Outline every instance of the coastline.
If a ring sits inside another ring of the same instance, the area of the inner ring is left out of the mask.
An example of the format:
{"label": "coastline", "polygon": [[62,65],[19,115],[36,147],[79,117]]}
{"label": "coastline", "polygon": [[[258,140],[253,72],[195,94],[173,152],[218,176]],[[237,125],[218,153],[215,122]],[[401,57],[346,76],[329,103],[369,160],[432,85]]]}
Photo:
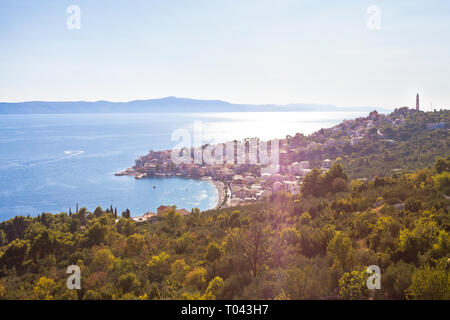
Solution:
{"label": "coastline", "polygon": [[218,198],[216,206],[212,209],[219,209],[226,205],[224,202],[225,202],[227,195],[227,187],[223,182],[215,180],[211,178],[207,178],[207,180],[211,181],[211,183],[213,183],[217,190],[218,194]]}
{"label": "coastline", "polygon": [[179,178],[190,179],[208,181],[214,185],[217,191],[218,197],[216,205],[212,208],[206,210],[212,210],[219,209],[226,206],[225,200],[226,201],[229,188],[221,181],[215,180],[210,177],[190,177],[182,176],[178,174],[158,174],[153,176],[149,176],[146,174],[138,173],[130,168],[127,169],[127,170],[113,174],[116,176],[132,176],[136,179],[143,179],[152,177],[155,178],[170,178],[177,177]]}

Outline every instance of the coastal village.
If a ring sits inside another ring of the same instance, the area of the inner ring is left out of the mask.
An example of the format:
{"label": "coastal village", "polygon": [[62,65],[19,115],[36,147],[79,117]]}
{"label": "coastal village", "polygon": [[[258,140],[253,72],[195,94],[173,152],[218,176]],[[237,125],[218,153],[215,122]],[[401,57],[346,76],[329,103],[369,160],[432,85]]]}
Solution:
{"label": "coastal village", "polygon": [[[248,204],[258,200],[270,198],[273,193],[284,192],[295,195],[300,193],[302,183],[306,175],[311,171],[312,167],[318,167],[322,172],[330,169],[336,159],[323,159],[319,161],[315,160],[313,165],[309,159],[311,152],[320,148],[332,148],[338,145],[352,145],[359,144],[362,139],[370,135],[393,144],[395,141],[383,138],[383,129],[402,125],[407,114],[419,111],[419,103],[417,95],[416,109],[405,107],[397,109],[389,115],[380,114],[376,111],[372,111],[368,117],[351,120],[345,120],[340,124],[332,128],[319,130],[308,137],[298,134],[294,137],[290,136],[279,140],[279,160],[277,165],[249,164],[249,138],[242,141],[232,141],[235,147],[233,161],[221,164],[208,164],[202,159],[201,163],[189,163],[174,164],[171,156],[172,150],[156,151],[151,150],[148,154],[137,159],[134,166],[115,175],[130,175],[138,179],[149,177],[169,177],[174,176],[197,179],[207,179],[214,183],[218,190],[218,202],[216,208],[222,208]],[[133,218],[137,221],[143,221],[155,219],[168,208],[162,205],[155,214],[150,212],[142,216]],[[441,129],[446,127],[446,123],[432,123],[427,125],[429,130]],[[219,150],[223,152],[226,143],[209,146],[213,154]],[[206,146],[190,149],[190,155],[202,153]],[[188,210],[180,209],[179,214],[184,215],[191,214]],[[366,177],[360,180],[368,180]],[[239,154],[238,150],[244,151]]]}

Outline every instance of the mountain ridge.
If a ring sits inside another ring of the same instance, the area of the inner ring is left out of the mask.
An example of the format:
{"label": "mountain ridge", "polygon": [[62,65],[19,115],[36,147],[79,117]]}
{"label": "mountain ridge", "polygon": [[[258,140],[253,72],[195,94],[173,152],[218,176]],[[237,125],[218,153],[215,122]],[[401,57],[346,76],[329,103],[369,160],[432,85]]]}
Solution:
{"label": "mountain ridge", "polygon": [[[288,104],[284,105],[268,104],[236,104],[220,100],[207,100],[175,97],[170,96],[166,97],[153,99],[135,100],[124,102],[115,102],[103,100],[93,101],[36,101],[14,102],[0,102],[0,114],[56,114],[79,113],[173,113],[196,112],[274,112],[329,111],[372,111],[376,107],[340,107],[332,105],[312,104]],[[382,108],[377,108],[377,110],[383,112],[392,110]]]}

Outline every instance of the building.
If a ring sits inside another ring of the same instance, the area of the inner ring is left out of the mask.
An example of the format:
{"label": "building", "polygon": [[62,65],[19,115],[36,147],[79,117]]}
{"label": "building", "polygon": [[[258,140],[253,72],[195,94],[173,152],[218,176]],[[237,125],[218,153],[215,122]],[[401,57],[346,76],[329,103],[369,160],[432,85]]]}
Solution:
{"label": "building", "polygon": [[309,169],[309,161],[302,161],[300,162],[295,162],[290,165],[287,167],[288,171],[289,172],[297,174],[301,174],[304,169]]}
{"label": "building", "polygon": [[278,181],[274,182],[276,183],[273,183],[272,187],[272,191],[274,192],[278,192],[284,189],[284,187],[282,183]]}
{"label": "building", "polygon": [[240,175],[234,175],[232,179],[233,184],[239,184],[243,185],[247,183],[247,181]]}
{"label": "building", "polygon": [[187,210],[183,208],[175,211],[180,214],[182,216],[186,216],[190,214],[191,213]]}
{"label": "building", "polygon": [[155,221],[157,218],[157,213],[149,212],[148,212],[141,216],[133,217],[132,216],[132,220],[137,221],[135,222],[151,221]]}
{"label": "building", "polygon": [[257,180],[252,176],[248,176],[250,175],[244,177],[244,178],[247,184],[247,185],[251,185]]}
{"label": "building", "polygon": [[271,179],[270,177],[271,182],[281,181],[283,180],[283,176],[280,174],[275,174],[271,176]]}
{"label": "building", "polygon": [[302,169],[310,169],[310,162],[308,161],[300,161],[300,165]]}
{"label": "building", "polygon": [[300,173],[298,174],[301,176],[305,176],[313,170],[311,169],[302,169]]}
{"label": "building", "polygon": [[250,190],[255,192],[259,192],[259,191],[263,190],[261,185],[253,184],[252,186],[251,184]]}
{"label": "building", "polygon": [[322,168],[325,169],[330,169],[332,166],[333,162],[329,159],[326,159],[322,161]]}
{"label": "building", "polygon": [[431,130],[444,129],[445,129],[446,125],[446,123],[444,122],[441,122],[437,123],[431,123],[427,124],[427,129]]}
{"label": "building", "polygon": [[420,107],[419,109],[419,95],[417,92],[416,99],[416,111],[419,111]]}
{"label": "building", "polygon": [[157,210],[157,214],[159,215],[163,214],[166,210],[170,208],[171,207],[167,206],[162,205],[158,207]]}
{"label": "building", "polygon": [[241,204],[245,201],[244,200],[239,198],[232,198],[234,199],[230,199],[229,203],[231,207],[240,205]]}
{"label": "building", "polygon": [[285,191],[294,195],[299,194],[300,192],[300,188],[296,181],[283,181],[283,183]]}
{"label": "building", "polygon": [[271,166],[263,167],[262,167],[260,172],[261,176],[266,173],[267,173],[271,175],[278,173],[280,169],[280,166],[278,165],[269,165]]}

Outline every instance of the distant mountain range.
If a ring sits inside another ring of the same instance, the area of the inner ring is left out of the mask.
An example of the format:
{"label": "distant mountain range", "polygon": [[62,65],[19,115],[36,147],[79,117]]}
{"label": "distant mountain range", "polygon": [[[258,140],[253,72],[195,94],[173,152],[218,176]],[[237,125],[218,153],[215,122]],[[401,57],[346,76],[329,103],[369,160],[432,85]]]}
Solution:
{"label": "distant mountain range", "polygon": [[[218,100],[202,100],[172,97],[164,97],[166,98],[143,100],[135,100],[127,102],[118,102],[102,101],[88,102],[84,101],[64,102],[55,102],[37,101],[10,103],[4,102],[0,102],[0,114],[47,114],[82,113],[157,113],[212,112],[261,112],[316,111],[330,112],[331,111],[355,111],[368,112],[374,110],[374,107],[339,107],[331,105],[299,104],[277,105],[264,105],[234,104]],[[386,109],[376,108],[379,112],[390,111]]]}

